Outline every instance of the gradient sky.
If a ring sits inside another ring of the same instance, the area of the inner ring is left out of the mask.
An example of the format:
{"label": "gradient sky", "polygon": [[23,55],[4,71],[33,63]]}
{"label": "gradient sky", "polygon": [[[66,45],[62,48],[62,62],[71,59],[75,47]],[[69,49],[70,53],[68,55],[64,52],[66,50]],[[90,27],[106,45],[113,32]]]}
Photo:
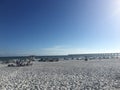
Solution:
{"label": "gradient sky", "polygon": [[120,52],[120,0],[0,0],[0,56],[29,55],[54,55],[80,53],[89,53],[110,52]]}

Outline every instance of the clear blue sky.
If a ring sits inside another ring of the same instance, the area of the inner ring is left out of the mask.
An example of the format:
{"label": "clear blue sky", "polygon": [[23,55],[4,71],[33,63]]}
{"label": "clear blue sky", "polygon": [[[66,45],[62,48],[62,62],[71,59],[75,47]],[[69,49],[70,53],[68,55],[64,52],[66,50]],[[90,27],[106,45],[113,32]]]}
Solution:
{"label": "clear blue sky", "polygon": [[120,0],[0,0],[0,54],[1,56],[18,55],[52,55],[80,53],[86,53],[107,52],[120,52]]}

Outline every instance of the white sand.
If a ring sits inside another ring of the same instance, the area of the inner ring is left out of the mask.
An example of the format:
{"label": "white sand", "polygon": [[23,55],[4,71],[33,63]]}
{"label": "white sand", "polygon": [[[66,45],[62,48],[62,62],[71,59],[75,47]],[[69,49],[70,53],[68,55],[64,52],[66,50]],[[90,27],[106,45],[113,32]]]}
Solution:
{"label": "white sand", "polygon": [[33,66],[19,67],[7,67],[7,65],[4,65],[0,64],[0,90],[120,90],[120,60],[99,60],[83,61],[72,60],[68,61],[50,62],[34,62]]}

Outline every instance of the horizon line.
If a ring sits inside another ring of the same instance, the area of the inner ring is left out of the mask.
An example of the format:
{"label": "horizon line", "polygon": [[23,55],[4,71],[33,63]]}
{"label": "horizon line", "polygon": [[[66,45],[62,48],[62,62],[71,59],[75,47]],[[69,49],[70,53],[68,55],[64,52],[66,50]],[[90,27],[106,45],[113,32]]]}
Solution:
{"label": "horizon line", "polygon": [[4,56],[0,56],[1,57],[23,57],[36,56],[65,56],[74,55],[78,55],[91,54],[120,54],[120,52],[112,52],[106,53],[108,52],[102,53],[103,52],[99,53],[83,53],[77,54],[79,53],[75,54],[76,53],[72,54],[66,54],[54,55],[12,55]]}

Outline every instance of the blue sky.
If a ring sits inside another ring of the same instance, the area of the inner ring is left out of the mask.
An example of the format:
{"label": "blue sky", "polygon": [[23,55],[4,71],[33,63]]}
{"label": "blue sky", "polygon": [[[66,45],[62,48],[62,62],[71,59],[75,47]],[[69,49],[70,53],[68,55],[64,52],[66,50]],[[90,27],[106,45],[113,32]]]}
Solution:
{"label": "blue sky", "polygon": [[2,56],[27,55],[55,55],[79,53],[90,53],[111,52],[120,52],[120,0],[0,0],[0,55]]}

